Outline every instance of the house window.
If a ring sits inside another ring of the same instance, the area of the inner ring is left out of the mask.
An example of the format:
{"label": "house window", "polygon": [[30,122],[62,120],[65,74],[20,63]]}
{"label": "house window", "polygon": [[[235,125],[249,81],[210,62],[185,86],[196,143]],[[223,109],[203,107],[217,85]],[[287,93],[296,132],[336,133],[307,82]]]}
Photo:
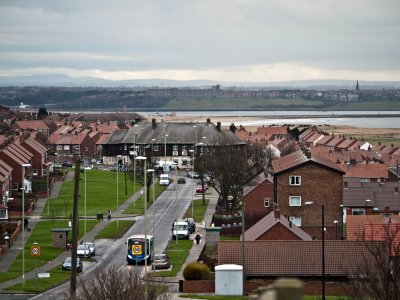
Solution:
{"label": "house window", "polygon": [[291,216],[290,215],[289,220],[290,222],[295,225],[299,227],[301,226],[301,217]]}
{"label": "house window", "polygon": [[38,170],[36,169],[32,169],[32,174],[33,176],[37,176],[38,174]]}
{"label": "house window", "polygon": [[289,206],[301,206],[301,196],[290,196],[289,199]]}
{"label": "house window", "polygon": [[188,165],[188,160],[187,159],[183,159],[182,162],[183,167],[184,166]]}
{"label": "house window", "polygon": [[1,209],[0,212],[0,219],[7,219],[7,211],[5,209]]}
{"label": "house window", "polygon": [[264,199],[264,207],[267,208],[268,208],[270,204],[269,203],[270,200],[268,199]]}
{"label": "house window", "polygon": [[182,151],[186,151],[185,152],[187,151],[187,146],[185,145],[182,146]]}
{"label": "house window", "polygon": [[75,144],[74,149],[79,150],[80,149],[80,145],[76,145]]}
{"label": "house window", "polygon": [[178,151],[178,145],[173,145],[173,151]]}
{"label": "house window", "polygon": [[62,150],[62,145],[57,145],[56,149],[58,150]]}
{"label": "house window", "polygon": [[363,208],[356,208],[352,209],[352,215],[365,215],[365,209]]}
{"label": "house window", "polygon": [[153,145],[153,151],[159,151],[159,145]]}
{"label": "house window", "polygon": [[289,176],[289,185],[293,185],[297,186],[301,185],[301,176]]}
{"label": "house window", "polygon": [[360,178],[360,182],[362,183],[363,182],[370,182],[370,178]]}
{"label": "house window", "polygon": [[70,150],[70,146],[68,145],[64,145],[64,150]]}

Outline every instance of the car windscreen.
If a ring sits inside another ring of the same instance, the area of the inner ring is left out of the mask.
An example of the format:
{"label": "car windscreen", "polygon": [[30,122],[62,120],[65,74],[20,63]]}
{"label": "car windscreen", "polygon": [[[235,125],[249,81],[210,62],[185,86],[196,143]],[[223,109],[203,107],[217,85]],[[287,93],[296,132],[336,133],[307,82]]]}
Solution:
{"label": "car windscreen", "polygon": [[186,225],[175,225],[174,228],[174,230],[183,231],[183,230],[187,230],[188,226]]}

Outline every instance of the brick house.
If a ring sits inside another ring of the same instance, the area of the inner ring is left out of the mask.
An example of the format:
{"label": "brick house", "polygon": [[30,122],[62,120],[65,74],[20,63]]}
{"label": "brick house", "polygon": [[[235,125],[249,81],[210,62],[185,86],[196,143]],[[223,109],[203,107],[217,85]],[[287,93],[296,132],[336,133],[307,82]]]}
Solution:
{"label": "brick house", "polygon": [[4,204],[2,205],[7,205],[7,200],[11,197],[12,189],[12,172],[13,170],[11,166],[10,166],[0,159],[0,193],[1,199],[0,203]]}
{"label": "brick house", "polygon": [[271,176],[267,176],[263,173],[261,173],[248,184],[244,187],[243,192],[243,197],[245,204],[245,217],[246,227],[255,224],[273,210],[273,200],[274,192],[273,179]]}
{"label": "brick house", "polygon": [[[276,203],[282,214],[286,216],[291,222],[300,227],[310,235],[317,238],[321,239],[322,206],[324,207],[326,236],[327,239],[333,239],[338,238],[337,229],[341,237],[342,219],[343,179],[344,171],[330,160],[317,156],[308,157],[300,150],[272,161],[274,177]],[[306,205],[306,202],[312,202],[312,205]]]}
{"label": "brick house", "polygon": [[343,166],[343,168],[346,173],[344,176],[345,181],[350,178],[353,178],[362,182],[385,182],[388,178],[388,169],[386,164],[359,164],[355,165],[351,165]]}
{"label": "brick house", "polygon": [[48,138],[50,134],[49,126],[42,120],[29,120],[27,121],[15,121],[13,125],[12,124],[12,129],[22,132],[25,131],[36,131],[41,133]]}
{"label": "brick house", "polygon": [[[312,240],[312,237],[305,232],[299,227],[293,224],[280,214],[279,209],[271,212],[255,224],[245,231],[245,241],[264,240]],[[241,240],[244,238],[241,236]]]}

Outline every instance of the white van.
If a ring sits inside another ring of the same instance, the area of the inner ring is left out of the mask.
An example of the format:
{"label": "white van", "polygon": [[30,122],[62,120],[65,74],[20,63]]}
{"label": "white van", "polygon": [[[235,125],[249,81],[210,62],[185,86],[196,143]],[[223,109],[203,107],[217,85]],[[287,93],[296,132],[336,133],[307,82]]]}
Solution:
{"label": "white van", "polygon": [[173,225],[172,228],[172,234],[173,240],[176,240],[177,236],[178,238],[179,239],[189,239],[189,233],[190,235],[189,229],[189,225],[187,220],[176,220]]}
{"label": "white van", "polygon": [[159,184],[162,185],[168,186],[170,182],[169,177],[169,175],[167,174],[161,174],[159,180]]}

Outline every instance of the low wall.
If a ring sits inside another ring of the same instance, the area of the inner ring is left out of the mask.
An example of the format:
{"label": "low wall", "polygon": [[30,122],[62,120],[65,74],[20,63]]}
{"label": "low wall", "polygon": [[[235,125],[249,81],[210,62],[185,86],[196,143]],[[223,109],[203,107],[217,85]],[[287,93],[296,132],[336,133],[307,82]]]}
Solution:
{"label": "low wall", "polygon": [[[215,293],[215,282],[211,280],[194,280],[192,281],[184,280],[183,289],[183,293]],[[335,296],[347,296],[346,290],[350,286],[345,282],[331,282],[329,281],[325,283],[326,295]],[[317,280],[304,280],[303,283],[304,283],[303,294],[306,295],[321,295],[322,288],[321,281]],[[250,281],[246,281],[245,287],[246,291],[246,294],[251,294],[257,289],[261,287],[266,287],[272,284],[275,280],[270,280]]]}

